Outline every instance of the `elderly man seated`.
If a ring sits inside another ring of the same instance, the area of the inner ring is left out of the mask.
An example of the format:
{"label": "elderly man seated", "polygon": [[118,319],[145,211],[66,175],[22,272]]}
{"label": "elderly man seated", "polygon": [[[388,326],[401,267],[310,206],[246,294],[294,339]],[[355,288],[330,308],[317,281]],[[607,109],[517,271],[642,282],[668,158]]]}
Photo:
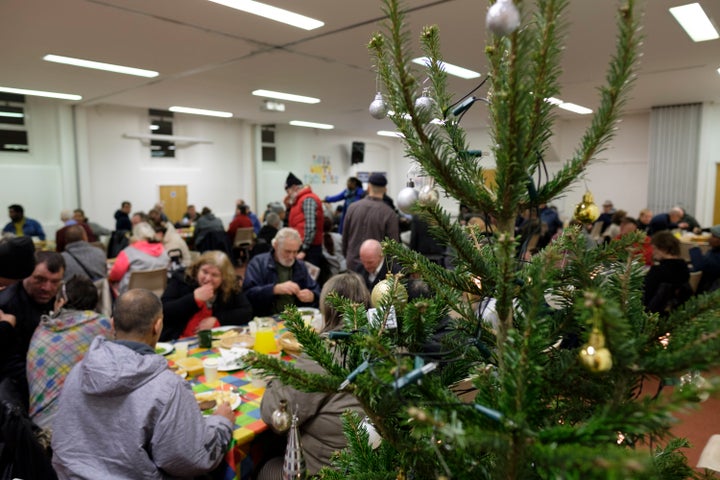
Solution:
{"label": "elderly man seated", "polygon": [[253,257],[248,264],[243,285],[243,291],[252,305],[255,316],[265,316],[281,313],[287,305],[294,304],[298,306],[317,306],[320,290],[318,284],[310,275],[304,261],[296,259],[302,242],[299,233],[291,228],[284,228],[279,230],[272,242],[273,250]]}
{"label": "elderly man seated", "polygon": [[367,287],[370,292],[381,281],[385,279],[389,273],[397,274],[400,270],[400,266],[393,262],[386,262],[380,242],[374,239],[369,239],[362,242],[359,252],[359,256],[361,264],[355,271],[361,275]]}

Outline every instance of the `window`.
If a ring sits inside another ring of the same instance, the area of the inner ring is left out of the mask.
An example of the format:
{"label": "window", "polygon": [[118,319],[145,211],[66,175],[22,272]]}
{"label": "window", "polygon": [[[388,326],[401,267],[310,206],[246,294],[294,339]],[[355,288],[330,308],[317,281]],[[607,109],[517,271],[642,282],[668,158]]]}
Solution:
{"label": "window", "polygon": [[[150,127],[150,133],[156,135],[173,135],[173,112],[161,110],[149,109]],[[152,158],[175,158],[175,143],[171,141],[152,139],[150,145]]]}
{"label": "window", "polygon": [[275,124],[270,125],[261,125],[261,139],[262,161],[275,162],[276,160],[275,131]]}
{"label": "window", "polygon": [[25,123],[25,99],[24,95],[0,93],[0,151],[6,152],[29,153],[29,147],[27,131]]}

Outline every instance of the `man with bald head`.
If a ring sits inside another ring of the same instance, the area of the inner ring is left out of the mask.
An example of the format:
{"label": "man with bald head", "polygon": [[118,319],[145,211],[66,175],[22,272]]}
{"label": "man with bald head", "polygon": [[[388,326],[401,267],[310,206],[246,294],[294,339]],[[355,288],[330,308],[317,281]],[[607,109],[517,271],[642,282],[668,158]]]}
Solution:
{"label": "man with bald head", "polygon": [[651,220],[646,233],[650,236],[660,231],[678,229],[676,228],[685,229],[689,226],[687,223],[681,221],[685,213],[682,208],[676,206],[672,208],[666,213],[662,213],[654,216]]}
{"label": "man with bald head", "polygon": [[369,291],[372,291],[375,285],[386,278],[389,272],[394,274],[400,272],[400,267],[393,261],[386,262],[381,243],[374,239],[367,239],[361,245],[359,251],[360,266],[356,268],[356,272],[360,274],[363,278]]}
{"label": "man with bald head", "polygon": [[68,376],[61,394],[53,428],[53,465],[60,479],[77,478],[107,478],[120,479],[190,477],[207,473],[219,464],[231,439],[234,420],[234,415],[228,403],[220,404],[213,415],[204,417],[199,409],[190,385],[168,368],[166,359],[155,353],[155,346],[163,327],[162,305],[158,297],[148,290],[134,289],[119,296],[112,320],[115,340],[96,337],[84,359],[74,367]]}

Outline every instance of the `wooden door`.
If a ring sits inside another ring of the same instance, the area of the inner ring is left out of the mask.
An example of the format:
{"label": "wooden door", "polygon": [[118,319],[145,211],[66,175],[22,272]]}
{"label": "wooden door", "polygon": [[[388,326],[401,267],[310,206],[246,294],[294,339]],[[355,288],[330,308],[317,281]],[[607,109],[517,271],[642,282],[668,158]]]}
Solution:
{"label": "wooden door", "polygon": [[164,210],[169,220],[175,223],[180,221],[185,213],[187,208],[187,185],[170,185],[168,186],[159,186],[159,198],[164,204]]}
{"label": "wooden door", "polygon": [[714,198],[713,221],[713,225],[717,225],[720,224],[720,164],[716,164],[716,174],[715,193]]}

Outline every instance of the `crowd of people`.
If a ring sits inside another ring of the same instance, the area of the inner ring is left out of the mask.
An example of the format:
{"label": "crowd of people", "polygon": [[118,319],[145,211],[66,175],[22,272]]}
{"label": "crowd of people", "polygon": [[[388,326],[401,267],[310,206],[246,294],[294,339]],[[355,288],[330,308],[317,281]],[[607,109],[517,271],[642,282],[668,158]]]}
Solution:
{"label": "crowd of people", "polygon": [[[428,225],[421,218],[398,213],[387,193],[387,178],[372,173],[365,190],[358,178],[350,177],[343,192],[322,199],[293,173],[288,173],[281,201],[270,203],[259,218],[243,200],[236,201],[236,214],[227,229],[207,206],[198,211],[192,204],[174,224],[159,203],[147,212],[135,211],[127,200],[116,210],[114,232],[89,221],[81,209],[61,212],[62,227],[56,232],[56,251],[37,251],[31,237],[46,238],[40,223],[25,216],[23,206],[11,204],[0,251],[0,423],[12,424],[38,453],[30,463],[28,450],[13,449],[1,440],[4,459],[16,457],[13,474],[21,478],[143,478],[198,475],[216,468],[230,440],[234,416],[228,404],[221,405],[213,416],[202,417],[188,384],[167,369],[167,362],[154,351],[155,343],[195,336],[199,331],[227,325],[247,325],[254,317],[278,315],[290,305],[321,308],[324,333],[343,328],[339,315],[325,299],[333,291],[369,308],[370,291],[388,275],[398,273],[402,267],[384,254],[381,242],[386,239],[401,241],[401,230],[409,230],[408,246],[444,267],[449,265],[447,248],[428,235]],[[692,267],[681,257],[675,228],[701,233],[700,224],[679,206],[657,215],[644,208],[636,220],[606,201],[595,224],[579,225],[591,249],[638,230],[647,232],[637,250],[638,258],[648,265],[644,299],[647,310],[663,314],[695,293],[688,288],[691,267],[703,273],[698,292],[714,290],[720,282],[720,225],[708,229],[710,250],[704,254],[691,249]],[[362,410],[351,395],[304,393],[273,379],[268,386],[260,409],[267,424],[282,399],[296,403],[302,441],[310,475],[328,463],[332,453],[345,445],[340,416],[344,410]],[[519,215],[516,232],[522,246],[519,255],[529,255],[553,241],[566,228],[555,209],[545,204]],[[148,290],[128,288],[133,272],[167,269],[167,284],[160,298]],[[494,234],[492,218],[461,209],[460,223],[487,236]],[[281,478],[281,457],[269,459],[257,474],[260,479]],[[241,256],[233,243],[240,229],[253,232],[250,247]],[[319,365],[301,355],[295,366],[317,374],[323,371]],[[113,285],[113,313],[101,306],[108,299],[102,285]],[[44,434],[51,438],[52,450],[41,441]],[[108,245],[98,249],[99,238],[108,238]],[[342,202],[340,210],[332,210],[331,203]],[[179,227],[193,236],[179,236]]]}

